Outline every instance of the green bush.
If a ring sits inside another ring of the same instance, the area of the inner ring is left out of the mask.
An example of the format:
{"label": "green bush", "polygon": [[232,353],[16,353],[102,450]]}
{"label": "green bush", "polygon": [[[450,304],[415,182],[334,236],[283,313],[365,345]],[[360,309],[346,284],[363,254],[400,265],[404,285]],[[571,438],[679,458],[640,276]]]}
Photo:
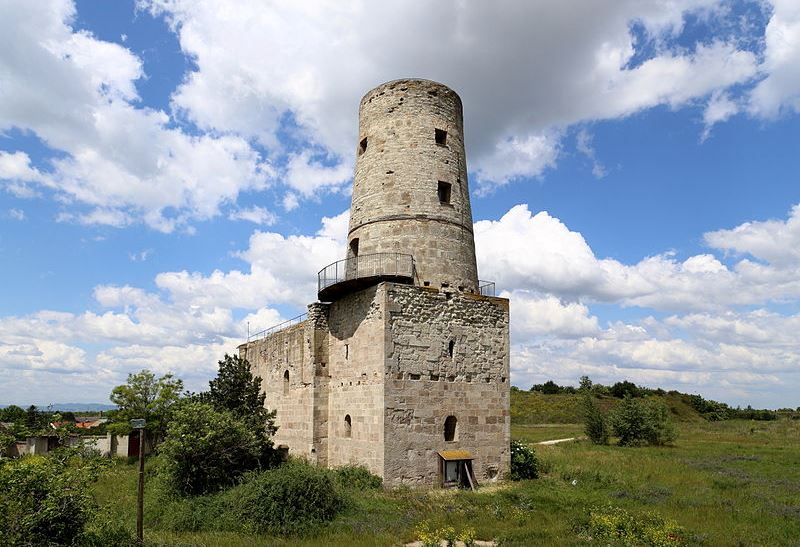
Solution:
{"label": "green bush", "polygon": [[335,468],[334,472],[337,483],[343,488],[362,491],[379,489],[382,485],[382,477],[372,474],[365,466],[351,465]]}
{"label": "green bush", "polygon": [[519,480],[536,479],[539,475],[539,467],[537,458],[533,449],[526,445],[518,441],[511,441],[511,465],[510,476],[511,480]]}
{"label": "green bush", "polygon": [[242,485],[236,488],[238,512],[243,520],[253,532],[261,533],[296,534],[307,532],[319,525],[333,519],[343,507],[344,501],[335,484],[330,472],[302,461],[291,461],[279,467],[262,473],[251,475]]}
{"label": "green bush", "polygon": [[643,402],[630,396],[626,395],[622,402],[612,411],[611,422],[614,433],[619,439],[619,445],[634,446],[649,444],[654,445],[663,445],[674,441],[676,437],[675,429],[669,417],[669,411],[663,403],[653,402]]}
{"label": "green bush", "polygon": [[159,453],[164,457],[161,471],[175,490],[184,495],[195,495],[213,492],[225,487],[234,485],[245,472],[268,467],[272,462],[271,443],[265,433],[258,432],[249,424],[237,418],[229,411],[218,410],[209,404],[193,401],[188,401],[179,404],[168,427],[166,440],[160,445]]}
{"label": "green bush", "polygon": [[608,444],[609,434],[609,428],[605,417],[595,402],[593,397],[589,391],[586,391],[584,395],[584,415],[585,433],[594,444],[603,445]]}
{"label": "green bush", "polygon": [[94,478],[94,470],[78,465],[71,465],[53,458],[38,456],[30,456],[4,463],[0,468],[0,545],[32,545],[73,544],[82,533],[86,523],[94,513],[95,507],[88,485]]}
{"label": "green bush", "polygon": [[645,546],[664,547],[684,544],[683,531],[674,521],[667,520],[652,512],[634,515],[621,508],[611,506],[593,510],[590,514],[587,531],[592,540],[597,540],[602,543],[611,543],[615,545],[632,546]]}

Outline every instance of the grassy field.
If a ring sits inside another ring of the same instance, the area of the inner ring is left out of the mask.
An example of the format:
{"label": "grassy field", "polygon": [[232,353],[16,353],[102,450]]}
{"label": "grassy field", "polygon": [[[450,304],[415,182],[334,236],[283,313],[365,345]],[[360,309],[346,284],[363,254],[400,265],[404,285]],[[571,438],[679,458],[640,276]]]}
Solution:
{"label": "grassy field", "polygon": [[[353,497],[344,513],[312,537],[284,539],[207,531],[178,533],[148,528],[147,524],[161,508],[148,498],[145,534],[149,544],[190,545],[395,545],[416,539],[415,528],[424,521],[435,527],[449,525],[457,529],[474,528],[479,539],[494,539],[510,545],[593,543],[585,530],[591,512],[610,506],[623,508],[636,518],[651,512],[677,523],[683,530],[680,536],[685,544],[722,545],[800,545],[800,421],[780,420],[771,422],[684,422],[679,425],[680,437],[673,447],[647,448],[596,447],[585,441],[536,447],[543,471],[540,480],[483,487],[477,492],[438,491],[422,492],[408,490],[366,492]],[[96,498],[108,509],[108,518],[121,521],[134,528],[136,466],[121,464],[111,469],[96,486]],[[512,435],[527,442],[580,435],[581,427],[574,424],[541,425],[515,424]]]}

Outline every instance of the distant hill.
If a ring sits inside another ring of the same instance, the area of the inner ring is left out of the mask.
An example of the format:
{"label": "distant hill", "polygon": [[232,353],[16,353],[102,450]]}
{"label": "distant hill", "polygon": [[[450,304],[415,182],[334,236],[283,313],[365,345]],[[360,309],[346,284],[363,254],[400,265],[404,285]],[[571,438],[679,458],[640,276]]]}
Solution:
{"label": "distant hill", "polygon": [[[54,403],[50,404],[36,404],[37,409],[44,410],[52,409],[54,411],[66,412],[64,411],[79,412],[92,412],[107,411],[117,409],[116,405],[97,403]],[[13,405],[0,405],[0,408],[5,408]],[[26,408],[31,405],[16,405]]]}
{"label": "distant hill", "polygon": [[[513,388],[511,394],[511,413],[512,423],[519,424],[572,423],[579,423],[583,422],[582,395],[578,393],[569,393],[547,394],[537,391],[524,391]],[[650,394],[645,396],[649,399],[661,400],[666,404],[675,420],[685,422],[693,422],[702,421],[709,418],[692,406],[692,396],[676,392],[667,392],[660,394]],[[607,411],[614,407],[621,402],[621,398],[608,395],[595,395],[595,401],[603,411]]]}

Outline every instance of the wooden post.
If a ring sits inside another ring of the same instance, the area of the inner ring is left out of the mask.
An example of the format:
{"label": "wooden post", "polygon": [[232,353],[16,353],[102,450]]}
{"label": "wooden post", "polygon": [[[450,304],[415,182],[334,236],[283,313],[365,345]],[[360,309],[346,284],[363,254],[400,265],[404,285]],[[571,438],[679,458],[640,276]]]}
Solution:
{"label": "wooden post", "polygon": [[139,468],[138,483],[137,506],[137,541],[140,546],[144,546],[143,535],[143,504],[144,482],[144,445],[145,429],[139,429]]}

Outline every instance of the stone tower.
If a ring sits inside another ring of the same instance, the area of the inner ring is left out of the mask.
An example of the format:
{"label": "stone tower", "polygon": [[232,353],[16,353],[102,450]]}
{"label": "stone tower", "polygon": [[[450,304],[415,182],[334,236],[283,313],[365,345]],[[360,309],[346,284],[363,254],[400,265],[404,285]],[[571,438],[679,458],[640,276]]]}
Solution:
{"label": "stone tower", "polygon": [[367,93],[360,102],[359,138],[348,239],[348,257],[364,254],[392,252],[408,253],[414,257],[417,277],[423,286],[456,288],[461,291],[477,292],[478,284],[463,134],[462,104],[458,95],[443,84],[422,80],[400,80],[381,85]]}
{"label": "stone tower", "polygon": [[475,486],[500,479],[508,472],[510,459],[509,300],[494,296],[494,284],[478,282],[463,141],[462,104],[457,94],[445,86],[428,80],[407,79],[386,83],[367,93],[361,101],[356,168],[346,258],[323,268],[318,275],[318,302],[309,305],[307,315],[252,336],[238,350],[263,380],[267,407],[277,410],[275,444],[327,467],[361,463],[383,478],[385,486]]}

